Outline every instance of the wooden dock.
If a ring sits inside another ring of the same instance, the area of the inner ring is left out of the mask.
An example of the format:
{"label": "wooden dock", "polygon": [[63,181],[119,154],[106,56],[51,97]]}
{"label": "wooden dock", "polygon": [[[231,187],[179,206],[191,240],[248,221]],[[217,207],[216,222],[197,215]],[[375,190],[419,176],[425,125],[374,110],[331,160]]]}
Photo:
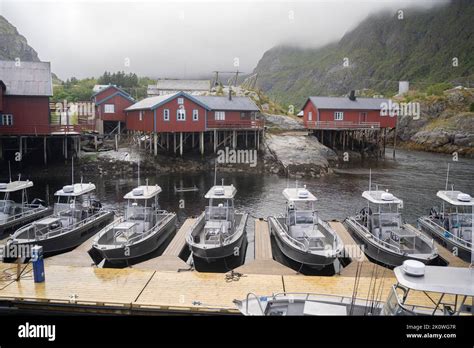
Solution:
{"label": "wooden dock", "polygon": [[132,268],[155,270],[175,272],[190,269],[190,266],[183,260],[179,258],[186,246],[186,235],[196,220],[191,218],[186,220],[177,232],[161,256],[139,263],[131,267],[134,267]]}
{"label": "wooden dock", "polygon": [[[45,283],[33,283],[32,265],[20,265],[23,272],[18,282],[16,278],[17,268],[15,264],[0,264],[0,304],[19,309],[57,311],[72,313],[128,314],[168,314],[172,313],[193,314],[238,314],[233,299],[245,299],[248,293],[267,295],[283,292],[315,293],[353,297],[369,301],[385,301],[392,285],[397,281],[392,271],[372,263],[364,256],[354,261],[337,276],[303,276],[273,260],[270,235],[267,222],[262,220],[255,220],[255,260],[236,269],[240,273],[233,277],[219,273],[202,273],[194,271],[184,271],[190,268],[179,256],[185,246],[185,236],[194,221],[190,219],[183,224],[161,256],[136,265],[132,268],[114,269],[90,267],[91,261],[86,262],[79,254],[84,254],[88,257],[86,250],[89,242],[69,253],[45,260]],[[331,226],[337,231],[348,247],[355,247],[356,243],[340,222],[331,222]],[[413,297],[420,304],[430,305],[429,298]],[[80,260],[73,260],[76,256]]]}
{"label": "wooden dock", "polygon": [[294,270],[281,264],[273,259],[270,233],[267,221],[258,219],[255,220],[254,241],[254,249],[255,260],[254,260],[235,269],[236,272],[247,274],[256,274],[279,275],[290,275],[298,273]]}

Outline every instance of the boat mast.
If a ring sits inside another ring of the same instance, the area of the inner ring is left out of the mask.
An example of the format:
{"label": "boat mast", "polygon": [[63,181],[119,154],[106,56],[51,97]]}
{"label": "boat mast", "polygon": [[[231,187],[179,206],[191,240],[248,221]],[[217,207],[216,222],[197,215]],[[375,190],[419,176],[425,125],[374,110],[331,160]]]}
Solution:
{"label": "boat mast", "polygon": [[140,186],[140,161],[138,158],[138,170],[137,179],[138,185],[136,186]]}
{"label": "boat mast", "polygon": [[11,163],[12,162],[8,161],[9,171],[9,176],[10,184],[12,182],[11,175]]}

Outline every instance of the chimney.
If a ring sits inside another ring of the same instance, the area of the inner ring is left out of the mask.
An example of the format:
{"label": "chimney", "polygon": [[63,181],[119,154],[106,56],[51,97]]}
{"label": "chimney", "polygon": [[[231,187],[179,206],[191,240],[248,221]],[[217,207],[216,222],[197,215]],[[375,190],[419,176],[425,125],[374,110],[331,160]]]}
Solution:
{"label": "chimney", "polygon": [[355,92],[356,91],[352,90],[350,92],[349,98],[351,101],[355,101],[356,99]]}
{"label": "chimney", "polygon": [[409,90],[409,81],[399,81],[399,88],[398,95],[402,95],[408,92]]}
{"label": "chimney", "polygon": [[228,98],[231,102],[232,98],[232,90],[230,86],[229,87],[229,91]]}

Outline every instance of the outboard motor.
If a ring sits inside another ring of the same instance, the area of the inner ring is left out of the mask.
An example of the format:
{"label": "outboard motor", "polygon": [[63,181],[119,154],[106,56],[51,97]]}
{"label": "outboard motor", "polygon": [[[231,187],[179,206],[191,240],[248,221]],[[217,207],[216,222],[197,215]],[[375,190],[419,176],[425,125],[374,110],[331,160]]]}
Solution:
{"label": "outboard motor", "polygon": [[33,206],[41,207],[40,206],[46,207],[47,205],[45,201],[41,199],[37,198],[34,198],[31,203],[32,207]]}

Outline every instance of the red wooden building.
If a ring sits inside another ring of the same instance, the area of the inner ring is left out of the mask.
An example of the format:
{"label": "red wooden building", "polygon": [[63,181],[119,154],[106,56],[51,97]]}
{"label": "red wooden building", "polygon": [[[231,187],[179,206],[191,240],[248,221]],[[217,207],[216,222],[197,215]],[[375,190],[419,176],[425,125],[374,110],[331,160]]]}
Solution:
{"label": "red wooden building", "polygon": [[181,155],[186,141],[190,138],[191,147],[194,147],[195,139],[199,139],[199,147],[202,154],[204,150],[206,137],[210,142],[214,142],[214,151],[218,146],[230,143],[236,148],[239,139],[249,135],[245,132],[253,131],[257,132],[263,129],[263,121],[259,119],[259,109],[248,97],[219,96],[194,96],[181,91],[176,93],[146,98],[127,108],[126,124],[127,130],[134,132],[141,132],[154,135],[155,154],[158,146],[169,149],[171,143],[175,152],[179,149]]}
{"label": "red wooden building", "polygon": [[122,89],[114,85],[110,85],[93,94],[92,99],[95,105],[95,109],[96,117],[99,122],[97,126],[98,130],[102,133],[104,129],[107,132],[117,127],[119,131],[125,125],[126,117],[125,109],[135,103],[135,100],[126,92]]}
{"label": "red wooden building", "polygon": [[388,106],[388,100],[379,98],[360,98],[353,95],[350,97],[327,97],[313,96],[308,98],[303,108],[304,113],[303,118],[306,128],[311,129],[334,130],[341,129],[368,129],[392,128],[396,127],[396,117],[383,114],[382,110]]}
{"label": "red wooden building", "polygon": [[49,97],[52,96],[52,81],[50,67],[50,63],[44,62],[28,62],[0,61],[0,135],[37,135],[50,134],[55,131],[50,125]]}

